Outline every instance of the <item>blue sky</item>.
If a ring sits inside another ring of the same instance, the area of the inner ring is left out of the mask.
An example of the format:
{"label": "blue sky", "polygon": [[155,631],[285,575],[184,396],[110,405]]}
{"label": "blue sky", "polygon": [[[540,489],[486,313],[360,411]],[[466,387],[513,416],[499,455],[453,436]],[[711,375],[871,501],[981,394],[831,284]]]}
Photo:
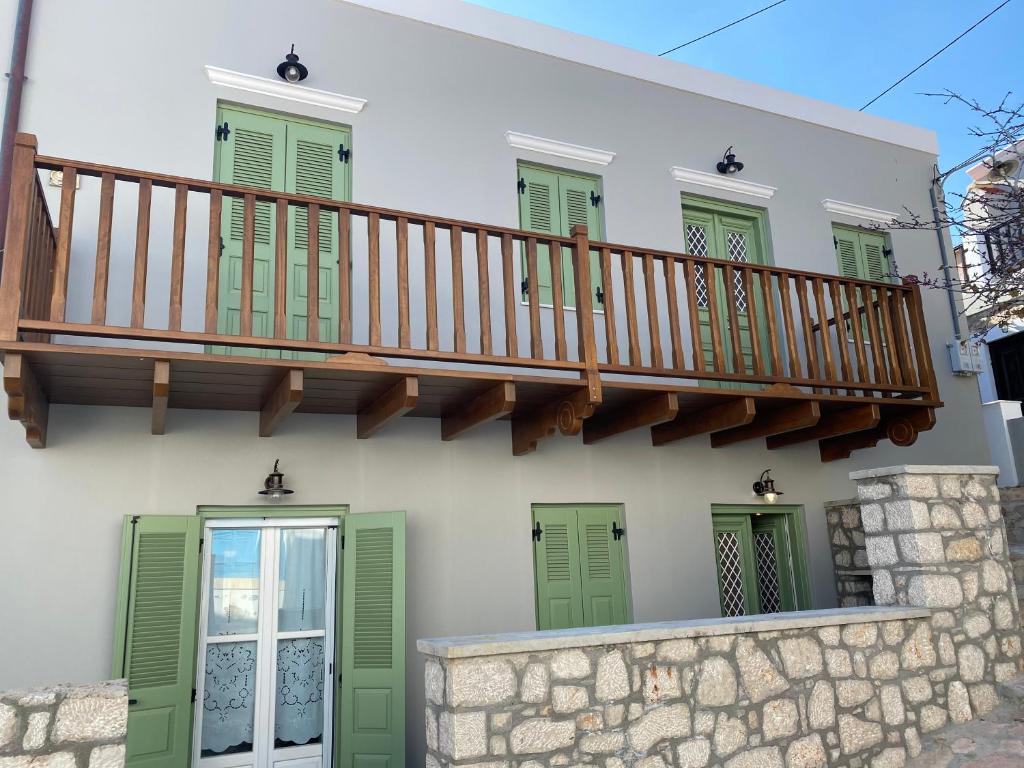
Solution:
{"label": "blue sky", "polygon": [[[787,0],[782,5],[672,54],[668,58],[857,109],[998,5],[1000,0]],[[939,134],[941,168],[953,166],[977,151],[979,144],[966,130],[974,119],[964,108],[918,94],[951,89],[991,106],[1012,90],[1018,102],[1024,99],[1024,59],[1019,52],[1024,35],[1024,0],[1013,0],[1003,9],[866,111],[874,114],[931,128]],[[644,51],[659,53],[769,4],[769,0],[630,0],[474,0],[477,4]],[[961,173],[949,181],[948,190],[962,190],[968,178]]]}

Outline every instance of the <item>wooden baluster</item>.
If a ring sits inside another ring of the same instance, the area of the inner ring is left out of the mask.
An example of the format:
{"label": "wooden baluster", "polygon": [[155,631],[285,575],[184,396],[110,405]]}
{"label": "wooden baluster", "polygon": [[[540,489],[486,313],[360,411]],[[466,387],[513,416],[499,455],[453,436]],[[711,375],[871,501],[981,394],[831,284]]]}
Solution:
{"label": "wooden baluster", "polygon": [[149,243],[152,189],[152,181],[148,179],[142,179],[139,184],[138,208],[132,298],[131,323],[132,327],[140,328],[144,326]]}
{"label": "wooden baluster", "polygon": [[397,217],[396,224],[396,247],[397,269],[398,309],[399,347],[404,349],[411,347],[410,315],[409,296],[410,291],[409,282],[408,253],[408,219],[404,217]]}
{"label": "wooden baluster", "polygon": [[703,265],[705,273],[705,281],[708,299],[709,330],[712,346],[713,372],[726,372],[726,368],[723,339],[721,333],[721,319],[719,313],[717,283],[717,269],[713,263],[705,261]]}
{"label": "wooden baluster", "polygon": [[462,227],[453,224],[450,231],[450,239],[452,286],[454,350],[459,353],[465,352],[466,346],[464,311],[464,289],[462,255]]}
{"label": "wooden baluster", "polygon": [[739,270],[745,295],[747,299],[748,331],[750,336],[751,356],[751,367],[754,374],[759,375],[764,375],[764,368],[761,344],[758,304],[758,298],[755,292],[752,270],[742,265]]}
{"label": "wooden baluster", "polygon": [[[789,281],[789,276],[784,273],[777,273],[776,275],[782,307],[783,321],[786,335],[787,353],[789,364],[789,376],[793,378],[802,378],[803,376],[798,350]],[[782,371],[780,366],[780,375]]]}
{"label": "wooden baluster", "polygon": [[[881,335],[879,330],[878,319],[875,309],[872,288],[867,285],[861,285],[860,289],[864,312],[866,319],[874,366],[874,382],[884,384],[889,384],[889,378],[883,355]],[[887,392],[882,396],[888,396]]]}
{"label": "wooden baluster", "polygon": [[[96,268],[92,282],[92,326],[106,326],[106,287],[110,281],[111,261],[111,227],[114,222],[114,173],[104,173],[99,184],[99,222],[96,233]],[[150,247],[150,198],[153,188],[153,182],[143,178],[138,187],[138,224],[135,243],[135,287],[132,293],[131,326],[141,329],[143,316],[142,305],[145,301],[145,259]],[[139,263],[141,259],[141,289],[139,289]],[[136,312],[136,296],[139,308]]]}
{"label": "wooden baluster", "polygon": [[782,365],[775,311],[776,307],[772,287],[771,273],[765,269],[759,272],[759,279],[763,298],[766,332],[768,339],[771,368],[767,372],[776,376],[782,375]]}
{"label": "wooden baluster", "polygon": [[743,353],[738,314],[735,278],[735,270],[731,263],[724,266],[724,280],[726,296],[726,303],[730,340],[732,351],[734,373],[741,374],[746,374],[746,367]]}
{"label": "wooden baluster", "polygon": [[222,214],[222,192],[218,190],[212,190],[209,195],[209,211],[207,257],[207,272],[205,314],[205,332],[209,334],[218,333],[219,282],[221,250]]}
{"label": "wooden baluster", "polygon": [[[856,286],[852,283],[845,282],[845,291],[850,330],[853,340],[857,372],[856,381],[860,383],[869,382],[871,378],[867,362],[863,331],[864,326],[859,308]],[[870,396],[870,390],[863,390],[864,396]]]}
{"label": "wooden baluster", "polygon": [[660,369],[664,367],[664,362],[660,334],[660,322],[654,274],[654,263],[652,254],[645,254],[643,258],[643,267],[647,315],[648,321],[651,358],[651,367]]}
{"label": "wooden baluster", "polygon": [[668,305],[668,316],[672,355],[672,367],[677,370],[685,369],[685,364],[682,348],[678,296],[675,273],[675,262],[674,258],[664,257],[663,266],[666,288],[666,294]]}
{"label": "wooden baluster", "polygon": [[884,348],[884,355],[888,362],[890,379],[892,384],[899,385],[903,383],[903,378],[896,346],[895,332],[893,327],[889,297],[889,290],[879,287],[876,291],[879,318]]}
{"label": "wooden baluster", "polygon": [[631,251],[625,250],[621,256],[621,263],[624,291],[624,298],[627,321],[627,328],[630,366],[639,367],[643,364],[639,348],[635,290],[633,272],[633,255]]}
{"label": "wooden baluster", "polygon": [[901,288],[892,288],[890,292],[890,302],[896,341],[896,348],[903,377],[904,384],[914,387],[918,386],[918,380],[915,374],[915,366],[910,344],[905,315],[905,291]]}
{"label": "wooden baluster", "polygon": [[614,365],[619,364],[619,355],[616,334],[616,322],[614,306],[614,291],[612,275],[610,250],[606,248],[601,248],[599,257],[600,261],[601,277],[607,356],[608,363]]}
{"label": "wooden baluster", "polygon": [[53,278],[53,290],[50,302],[49,319],[53,322],[64,322],[66,318],[66,304],[68,285],[77,175],[77,169],[66,165],[62,171],[61,197],[59,217],[58,237],[55,255]]}
{"label": "wooden baluster", "polygon": [[307,320],[306,341],[319,342],[320,301],[319,278],[320,269],[319,265],[320,247],[319,229],[320,225],[320,205],[311,203],[307,207],[307,308]]}
{"label": "wooden baluster", "polygon": [[[819,278],[812,278],[812,286],[818,323],[820,348],[824,358],[824,376],[830,381],[835,381],[836,373],[832,346],[828,323],[828,316],[825,305],[823,281]],[[829,392],[835,394],[836,390],[830,387]]]}
{"label": "wooden baluster", "polygon": [[929,388],[929,397],[936,400],[938,395],[921,301],[920,287],[916,285],[910,288],[910,292],[907,298],[909,321],[917,362],[920,385]]}
{"label": "wooden baluster", "polygon": [[252,336],[252,322],[254,271],[255,221],[255,211],[256,201],[254,193],[246,193],[244,197],[242,272],[240,306],[240,336]]}
{"label": "wooden baluster", "polygon": [[352,275],[351,252],[351,211],[347,208],[340,208],[338,214],[338,227],[339,255],[338,259],[339,291],[339,343],[351,343],[352,337]]}
{"label": "wooden baluster", "polygon": [[368,251],[368,290],[369,296],[368,313],[369,345],[376,347],[381,345],[380,283],[380,227],[379,214],[375,212],[370,212],[367,217]]}
{"label": "wooden baluster", "polygon": [[431,221],[425,221],[423,225],[424,259],[425,303],[427,334],[427,350],[437,351],[439,347],[437,310],[436,274],[435,251],[435,224]]}
{"label": "wooden baluster", "polygon": [[275,203],[275,248],[274,271],[274,338],[285,339],[289,337],[287,326],[288,268],[287,244],[288,240],[288,222],[289,206],[287,200],[278,198]]}
{"label": "wooden baluster", "polygon": [[479,228],[476,233],[477,270],[478,284],[478,300],[480,331],[480,351],[484,356],[493,354],[490,310],[488,233],[485,229]]}
{"label": "wooden baluster", "polygon": [[[828,284],[837,343],[839,354],[842,379],[847,382],[852,381],[852,374],[846,329],[846,322],[843,317],[842,304],[838,282],[834,280],[829,280]],[[846,394],[851,395],[855,394],[851,389]]]}
{"label": "wooden baluster", "polygon": [[514,267],[512,236],[506,232],[501,239],[503,294],[506,353],[507,357],[519,357],[518,348],[516,313],[516,300],[517,286]]}
{"label": "wooden baluster", "polygon": [[601,386],[594,328],[593,299],[591,292],[592,282],[590,272],[590,246],[586,225],[576,225],[571,226],[570,235],[574,241],[571,253],[571,260],[576,298],[576,306],[578,349],[578,360],[585,366],[581,377],[586,383],[588,391],[588,399],[600,398]]}
{"label": "wooden baluster", "polygon": [[544,359],[542,331],[540,323],[539,298],[537,239],[533,237],[527,237],[527,291],[529,306],[529,314],[531,357],[535,359]]}
{"label": "wooden baluster", "polygon": [[565,336],[564,311],[564,300],[562,280],[562,252],[560,243],[553,240],[548,244],[551,283],[552,307],[552,316],[555,346],[555,356],[557,360],[565,360],[567,356]]}
{"label": "wooden baluster", "polygon": [[807,292],[806,278],[798,275],[794,281],[801,317],[801,322],[807,358],[808,377],[819,381],[821,377],[821,369],[810,314]]}
{"label": "wooden baluster", "polygon": [[188,187],[184,184],[177,184],[175,188],[175,208],[173,224],[172,245],[172,255],[170,279],[169,316],[169,330],[177,331],[181,330],[183,298],[184,264],[187,211]]}
{"label": "wooden baluster", "polygon": [[686,259],[684,263],[684,276],[687,301],[688,322],[689,324],[692,349],[692,357],[693,369],[697,371],[705,371],[705,366],[703,343],[700,331],[699,309],[696,294],[696,279],[697,269],[701,269],[692,259]]}
{"label": "wooden baluster", "polygon": [[[19,133],[15,135],[11,161],[10,192],[3,268],[0,272],[0,339],[14,341],[18,339],[18,326],[21,315],[25,277],[30,266],[31,228],[31,208],[37,183],[37,173],[35,166],[37,143],[36,137],[29,134]],[[20,356],[15,356],[16,366],[21,362]]]}

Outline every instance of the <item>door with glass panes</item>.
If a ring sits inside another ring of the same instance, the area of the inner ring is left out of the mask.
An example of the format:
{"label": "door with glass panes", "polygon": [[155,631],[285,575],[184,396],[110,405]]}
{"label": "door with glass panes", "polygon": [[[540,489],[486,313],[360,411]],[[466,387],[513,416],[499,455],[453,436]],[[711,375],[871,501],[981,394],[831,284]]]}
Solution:
{"label": "door with glass panes", "polygon": [[[229,129],[217,133],[215,148],[215,180],[230,184],[338,200],[350,200],[349,151],[351,147],[351,130],[345,127],[246,108],[221,105],[218,110],[218,125]],[[223,202],[218,307],[218,333],[238,334],[240,325],[244,224],[244,200],[233,197]],[[252,335],[268,337],[274,334],[275,254],[278,220],[272,202],[259,201],[255,209]],[[290,339],[306,339],[309,304],[306,269],[308,264],[307,209],[289,205],[287,214],[285,311],[285,335]],[[319,315],[319,341],[338,341],[339,302],[337,293],[339,262],[337,213],[321,209],[319,225],[319,296],[314,309]],[[324,355],[286,351],[215,347],[214,352],[294,359],[322,359]]]}
{"label": "door with glass panes", "polygon": [[[766,220],[762,210],[684,194],[682,206],[685,251],[694,256],[742,263],[769,264]],[[753,301],[759,317],[764,318],[765,300],[754,281],[754,296],[748,296],[740,272],[734,272],[733,292],[744,370],[736,370],[734,359],[728,309],[729,296],[722,271],[717,269],[714,290],[725,371],[735,373],[753,372],[753,342],[749,318],[749,306]],[[695,271],[695,290],[702,347],[706,367],[712,371],[714,364],[709,305],[712,294],[702,268]],[[767,342],[762,322],[760,343],[764,348]],[[769,355],[761,355],[765,365],[770,369]]]}

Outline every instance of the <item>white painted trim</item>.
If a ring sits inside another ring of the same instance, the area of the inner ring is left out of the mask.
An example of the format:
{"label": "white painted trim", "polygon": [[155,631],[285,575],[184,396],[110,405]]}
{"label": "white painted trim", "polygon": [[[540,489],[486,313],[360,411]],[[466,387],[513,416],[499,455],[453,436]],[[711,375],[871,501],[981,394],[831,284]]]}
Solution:
{"label": "white painted trim", "polygon": [[218,86],[249,92],[313,106],[354,114],[361,112],[367,103],[366,99],[350,96],[234,71],[206,64],[205,70],[210,82]]}
{"label": "white painted trim", "polygon": [[882,224],[890,224],[894,220],[898,218],[898,214],[891,212],[851,203],[828,199],[823,199],[821,204],[827,212],[857,218]]}
{"label": "white painted trim", "polygon": [[895,121],[747,81],[553,27],[458,0],[431,0],[427,2],[412,0],[341,0],[350,4],[401,17],[653,83],[860,136],[936,155],[939,150],[935,131]]}
{"label": "white painted trim", "polygon": [[769,200],[778,191],[776,187],[749,181],[724,174],[712,173],[677,166],[673,166],[669,170],[673,178],[677,181],[690,184],[749,195]]}
{"label": "white painted trim", "polygon": [[586,162],[604,166],[610,164],[614,158],[616,153],[611,151],[592,148],[584,146],[507,130],[505,135],[508,143],[513,148],[523,149],[549,155]]}

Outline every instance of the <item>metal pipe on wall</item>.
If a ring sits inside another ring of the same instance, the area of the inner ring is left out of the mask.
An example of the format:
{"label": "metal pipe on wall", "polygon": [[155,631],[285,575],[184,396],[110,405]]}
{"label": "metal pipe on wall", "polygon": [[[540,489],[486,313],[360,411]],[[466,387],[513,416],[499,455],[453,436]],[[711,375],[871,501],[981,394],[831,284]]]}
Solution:
{"label": "metal pipe on wall", "polygon": [[960,340],[962,337],[959,318],[959,312],[954,294],[951,286],[950,265],[944,235],[945,228],[941,223],[941,216],[939,206],[939,196],[936,190],[937,185],[941,184],[940,178],[937,174],[929,188],[933,216],[938,242],[944,279],[947,286],[946,290],[955,340]]}
{"label": "metal pipe on wall", "polygon": [[2,130],[0,137],[0,267],[2,267],[10,191],[10,180],[15,136],[18,130],[29,40],[29,32],[33,0],[19,0],[11,56]]}

